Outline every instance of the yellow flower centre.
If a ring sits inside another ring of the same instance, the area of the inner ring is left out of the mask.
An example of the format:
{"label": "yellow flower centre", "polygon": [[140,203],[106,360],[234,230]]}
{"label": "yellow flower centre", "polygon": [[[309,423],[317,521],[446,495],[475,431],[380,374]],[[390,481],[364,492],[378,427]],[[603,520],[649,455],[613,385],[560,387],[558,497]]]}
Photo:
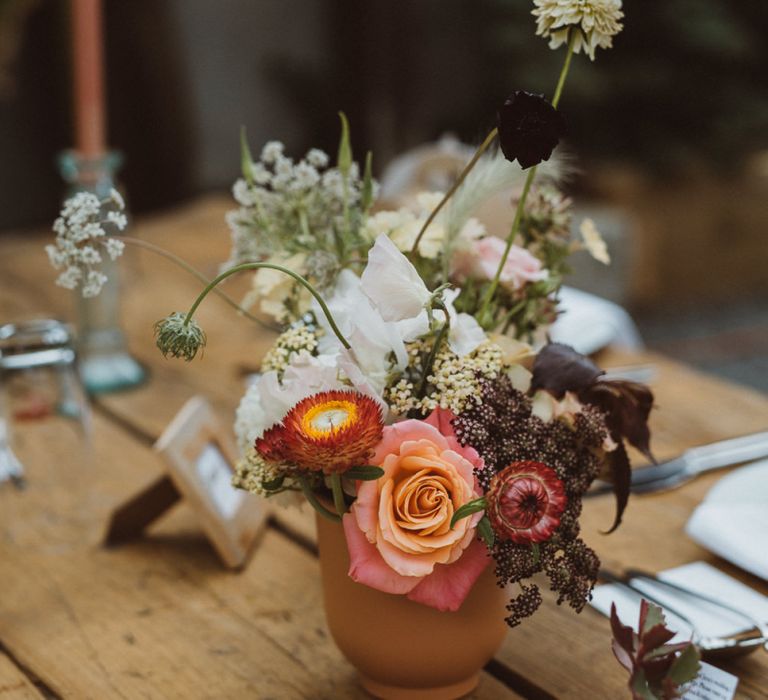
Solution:
{"label": "yellow flower centre", "polygon": [[305,413],[301,420],[302,428],[305,434],[311,438],[321,438],[346,428],[358,419],[358,408],[354,402],[341,400],[335,400],[322,403],[314,406]]}

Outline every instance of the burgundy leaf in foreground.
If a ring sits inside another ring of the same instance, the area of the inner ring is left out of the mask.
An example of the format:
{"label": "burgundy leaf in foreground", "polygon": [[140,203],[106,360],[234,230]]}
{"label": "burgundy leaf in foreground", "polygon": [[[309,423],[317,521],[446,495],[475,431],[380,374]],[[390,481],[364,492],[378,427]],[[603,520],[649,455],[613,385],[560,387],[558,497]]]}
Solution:
{"label": "burgundy leaf in foreground", "polygon": [[610,534],[616,530],[622,522],[623,514],[628,503],[630,491],[631,479],[631,466],[626,449],[621,441],[617,441],[617,448],[608,454],[607,456],[612,476],[612,485],[616,500],[616,509],[614,521],[610,529],[603,534]]}
{"label": "burgundy leaf in foreground", "polygon": [[653,406],[654,398],[650,389],[646,386],[635,382],[619,380],[601,380],[581,393],[580,398],[584,401],[600,408],[606,414],[606,422],[614,439],[619,438],[625,439],[633,446],[639,450],[651,461],[655,461],[650,450],[650,431],[648,425],[649,414]]}
{"label": "burgundy leaf in foreground", "polygon": [[545,389],[559,399],[568,391],[579,393],[591,387],[604,372],[597,367],[591,360],[567,345],[559,343],[548,343],[538,354],[534,363],[531,390]]}
{"label": "burgundy leaf in foreground", "polygon": [[695,678],[700,670],[700,652],[692,642],[673,644],[666,643],[677,634],[668,628],[661,608],[642,599],[637,633],[618,619],[615,604],[611,606],[610,620],[613,637],[612,650],[619,663],[630,672],[629,687],[634,700],[672,700],[679,698],[682,686]]}

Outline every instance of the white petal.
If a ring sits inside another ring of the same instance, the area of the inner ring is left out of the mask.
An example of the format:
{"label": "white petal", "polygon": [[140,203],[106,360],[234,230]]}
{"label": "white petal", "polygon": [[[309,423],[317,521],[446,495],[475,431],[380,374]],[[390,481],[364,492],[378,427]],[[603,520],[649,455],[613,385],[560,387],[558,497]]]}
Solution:
{"label": "white petal", "polygon": [[431,295],[415,268],[387,236],[382,234],[378,236],[375,243],[368,256],[368,263],[361,277],[363,290],[386,321],[397,321],[418,316]]}
{"label": "white petal", "polygon": [[459,313],[451,321],[451,327],[449,337],[449,345],[452,351],[461,357],[470,353],[486,340],[486,334],[474,317],[466,313]]}

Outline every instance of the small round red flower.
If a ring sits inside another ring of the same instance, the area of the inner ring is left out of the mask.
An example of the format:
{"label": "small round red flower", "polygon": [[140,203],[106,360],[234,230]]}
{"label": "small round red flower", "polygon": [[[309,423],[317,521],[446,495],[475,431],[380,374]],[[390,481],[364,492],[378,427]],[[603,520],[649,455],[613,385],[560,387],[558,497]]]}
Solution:
{"label": "small round red flower", "polygon": [[352,467],[366,464],[376,446],[382,440],[383,422],[380,405],[372,398],[354,391],[335,390],[316,394],[302,400],[292,408],[281,422],[268,429],[255,443],[256,450],[268,461],[278,461],[293,464],[300,468],[327,473],[343,472]]}
{"label": "small round red flower", "polygon": [[511,464],[493,476],[486,498],[488,505],[486,511],[496,535],[501,539],[508,539],[517,544],[538,543],[549,539],[558,526],[567,501],[563,484],[552,469],[542,463],[530,461],[520,461]]}

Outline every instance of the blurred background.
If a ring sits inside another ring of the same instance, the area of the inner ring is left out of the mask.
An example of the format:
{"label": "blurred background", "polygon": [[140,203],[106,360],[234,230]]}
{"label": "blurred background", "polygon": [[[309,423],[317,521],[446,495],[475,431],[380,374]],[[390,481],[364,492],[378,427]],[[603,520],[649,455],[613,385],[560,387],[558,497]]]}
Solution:
{"label": "blurred background", "polygon": [[[296,157],[314,145],[333,153],[338,138],[338,109],[349,115],[356,154],[372,149],[377,175],[397,155],[449,135],[474,144],[493,126],[496,108],[514,88],[551,93],[563,57],[535,35],[528,0],[104,0],[110,144],[126,155],[122,178],[135,216],[175,207],[205,193],[227,191],[239,172],[239,127],[244,124],[255,152],[267,140],[279,138]],[[594,217],[607,239],[616,263],[609,273],[584,260],[570,283],[621,303],[634,315],[647,346],[729,378],[768,392],[768,22],[763,0],[626,0],[624,29],[611,51],[599,51],[594,65],[581,55],[574,62],[562,104],[570,125],[567,147],[577,158],[581,173],[568,185],[581,213]],[[68,3],[61,0],[0,0],[0,232],[48,229],[58,209],[64,188],[55,164],[56,153],[73,145],[73,130]]]}

